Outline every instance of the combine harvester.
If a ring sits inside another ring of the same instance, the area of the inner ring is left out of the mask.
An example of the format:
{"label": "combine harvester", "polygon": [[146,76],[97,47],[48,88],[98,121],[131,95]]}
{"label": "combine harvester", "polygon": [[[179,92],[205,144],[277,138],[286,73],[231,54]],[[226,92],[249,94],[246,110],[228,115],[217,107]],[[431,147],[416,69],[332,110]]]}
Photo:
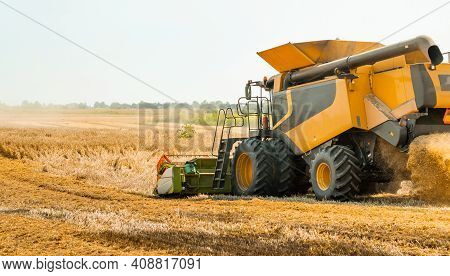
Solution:
{"label": "combine harvester", "polygon": [[[435,132],[450,132],[450,63],[442,64],[443,56],[440,50],[429,37],[421,36],[413,39],[387,46],[376,43],[335,40],[316,41],[303,43],[290,43],[257,53],[280,73],[262,81],[249,81],[246,86],[245,96],[239,99],[236,107],[219,110],[211,157],[197,158],[181,164],[172,163],[167,156],[163,156],[158,164],[158,180],[155,192],[160,195],[221,194],[272,196],[284,196],[306,192],[311,187],[317,199],[349,200],[367,187],[367,178],[380,175],[382,167],[374,161],[376,139],[381,139],[406,152],[409,145],[415,137]],[[245,128],[247,134],[242,137],[233,137],[231,129]],[[260,87],[259,96],[252,95],[252,87]],[[268,96],[262,96],[262,90],[269,91]]]}

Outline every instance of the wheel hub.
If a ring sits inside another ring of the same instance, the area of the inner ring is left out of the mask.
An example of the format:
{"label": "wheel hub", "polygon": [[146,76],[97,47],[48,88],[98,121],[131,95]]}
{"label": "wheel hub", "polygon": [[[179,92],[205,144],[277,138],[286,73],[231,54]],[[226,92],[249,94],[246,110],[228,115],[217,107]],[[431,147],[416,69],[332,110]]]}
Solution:
{"label": "wheel hub", "polygon": [[247,153],[244,153],[240,154],[237,160],[236,166],[237,178],[237,183],[240,189],[244,191],[248,190],[251,185],[253,180],[252,161],[250,157]]}
{"label": "wheel hub", "polygon": [[331,181],[331,170],[328,164],[324,163],[320,163],[316,170],[316,177],[317,183],[320,189],[324,191],[325,191],[330,187]]}

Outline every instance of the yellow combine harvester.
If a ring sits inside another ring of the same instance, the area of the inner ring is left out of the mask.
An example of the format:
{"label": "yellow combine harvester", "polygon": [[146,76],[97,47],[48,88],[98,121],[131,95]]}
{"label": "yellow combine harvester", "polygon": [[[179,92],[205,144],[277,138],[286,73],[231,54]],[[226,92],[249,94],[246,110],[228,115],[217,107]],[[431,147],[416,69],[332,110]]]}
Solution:
{"label": "yellow combine harvester", "polygon": [[[173,164],[167,159],[162,159],[158,165],[158,183],[156,191],[160,194],[233,193],[239,195],[281,196],[306,192],[310,187],[318,199],[347,200],[366,188],[370,178],[382,176],[382,168],[374,160],[376,139],[382,139],[406,152],[414,137],[435,132],[450,132],[450,64],[443,63],[443,56],[440,50],[429,37],[421,36],[413,39],[387,46],[377,43],[331,40],[287,44],[257,53],[280,73],[262,81],[247,83],[245,97],[240,98],[235,108],[220,110],[211,157],[195,159],[180,165]],[[249,133],[244,137],[232,137],[232,128],[247,127]],[[251,95],[254,86],[261,87],[260,96]],[[269,91],[267,98],[262,95],[262,90]]]}

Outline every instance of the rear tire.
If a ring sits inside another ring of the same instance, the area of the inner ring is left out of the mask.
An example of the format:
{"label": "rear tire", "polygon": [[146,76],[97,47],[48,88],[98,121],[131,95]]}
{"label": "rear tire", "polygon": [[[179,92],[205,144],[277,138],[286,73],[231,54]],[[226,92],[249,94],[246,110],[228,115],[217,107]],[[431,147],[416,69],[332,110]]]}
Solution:
{"label": "rear tire", "polygon": [[271,148],[268,141],[262,141],[255,138],[251,138],[243,141],[237,148],[234,155],[232,163],[232,186],[233,194],[240,195],[276,196],[277,194],[275,175],[276,162],[271,153]]}
{"label": "rear tire", "polygon": [[305,175],[306,163],[304,166],[300,166],[299,162],[303,162],[303,160],[296,160],[296,157],[287,146],[281,139],[273,139],[269,141],[272,149],[273,154],[277,164],[276,169],[277,188],[277,192],[278,196],[287,196],[295,194],[302,194],[306,193],[311,185],[306,178]]}
{"label": "rear tire", "polygon": [[312,188],[317,199],[322,200],[330,199],[343,201],[352,199],[359,191],[359,187],[361,182],[360,174],[361,172],[360,163],[354,152],[347,147],[338,145],[333,145],[319,152],[312,161],[310,171]]}

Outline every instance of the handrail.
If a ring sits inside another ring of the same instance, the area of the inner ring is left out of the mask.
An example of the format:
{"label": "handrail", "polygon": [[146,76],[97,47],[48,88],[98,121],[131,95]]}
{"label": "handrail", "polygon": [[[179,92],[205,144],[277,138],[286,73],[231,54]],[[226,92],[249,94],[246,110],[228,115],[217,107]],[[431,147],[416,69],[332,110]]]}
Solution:
{"label": "handrail", "polygon": [[[246,97],[240,97],[238,100],[238,104],[236,104],[238,113],[239,117],[240,116],[246,117],[246,115],[242,110],[241,104],[241,100],[246,100],[246,101],[245,105],[248,106],[248,103],[251,102],[255,102],[257,103],[257,107],[258,111],[260,108],[259,106],[263,104],[260,103],[265,102],[269,103],[271,102],[267,97],[253,96],[255,97],[251,97],[249,101]],[[270,108],[268,108],[269,112],[262,112],[262,114],[270,114]],[[252,115],[254,114],[255,115],[259,113],[257,112],[253,112],[255,113],[251,113]],[[262,106],[261,107],[262,110]]]}
{"label": "handrail", "polygon": [[[242,97],[238,99],[237,109],[238,113],[241,117],[243,117],[247,118],[248,124],[248,129],[249,133],[253,130],[262,130],[263,126],[262,125],[262,117],[263,115],[270,116],[271,114],[271,104],[270,106],[271,101],[266,97],[258,96],[254,96],[249,99],[245,97]],[[251,125],[250,117],[256,117],[257,119],[257,127],[252,129]],[[256,112],[250,112],[250,104],[248,103],[256,103]],[[241,101],[245,99],[245,107],[247,108],[247,112],[246,113],[242,111],[242,105]],[[264,111],[264,103],[268,104],[267,108],[267,112]]]}
{"label": "handrail", "polygon": [[[220,117],[223,112],[223,123],[221,127],[220,141],[222,141],[225,128],[229,129],[228,130],[227,134],[227,138],[229,138],[231,132],[231,128],[236,127],[243,127],[244,125],[244,119],[241,115],[235,116],[233,109],[230,107],[228,107],[224,109],[223,108],[219,109],[219,111],[217,117],[216,126],[211,150],[211,154],[212,156],[216,156],[218,155],[214,154],[214,150],[216,142],[217,134],[217,130],[219,126]],[[234,124],[229,126],[226,125],[228,119],[230,119],[234,120]],[[241,124],[238,125],[237,119],[241,119]]]}
{"label": "handrail", "polygon": [[[262,119],[263,115],[267,116],[271,116],[271,100],[266,97],[258,96],[254,96],[249,99],[245,97],[239,98],[235,108],[236,108],[237,114],[234,113],[233,108],[229,107],[219,109],[217,116],[216,124],[211,152],[211,156],[218,156],[213,152],[216,146],[216,142],[218,135],[218,130],[221,126],[220,137],[220,142],[223,140],[225,128],[229,130],[225,133],[228,140],[229,136],[230,138],[231,128],[238,127],[244,127],[245,123],[245,118],[247,118],[248,129],[249,133],[253,130],[262,130],[264,126],[263,127]],[[250,117],[257,117],[257,128],[252,128],[251,124]],[[250,103],[256,103],[256,112],[250,112]],[[242,107],[241,101],[246,100],[244,107],[247,109],[247,112],[243,112]],[[227,121],[232,120],[233,124],[227,125]],[[264,103],[267,103],[267,109],[265,112]],[[223,122],[220,127],[220,121],[223,115]],[[238,119],[241,119],[240,124],[238,124]]]}

